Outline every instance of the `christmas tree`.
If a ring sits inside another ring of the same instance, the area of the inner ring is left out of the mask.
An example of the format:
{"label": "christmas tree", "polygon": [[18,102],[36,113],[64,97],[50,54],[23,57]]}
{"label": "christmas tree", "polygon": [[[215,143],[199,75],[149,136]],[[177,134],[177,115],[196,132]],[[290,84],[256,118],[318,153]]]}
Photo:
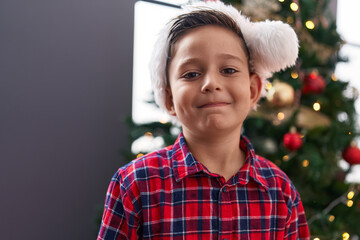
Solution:
{"label": "christmas tree", "polygon": [[[289,23],[294,28],[298,35],[300,43],[300,51],[296,66],[276,74],[270,79],[266,87],[268,92],[267,97],[262,99],[257,110],[251,113],[244,124],[244,134],[249,137],[254,145],[256,152],[277,164],[292,180],[300,193],[305,209],[312,239],[358,239],[360,235],[360,201],[359,196],[360,184],[345,182],[346,174],[351,171],[351,165],[360,164],[360,151],[354,142],[358,134],[354,104],[358,94],[357,90],[349,86],[348,83],[336,78],[334,74],[336,63],[347,60],[338,55],[343,42],[336,30],[336,23],[327,6],[329,1],[300,0],[227,0],[223,2],[234,5],[254,21],[267,19],[278,20]],[[129,118],[129,125],[131,129],[131,141],[149,141],[154,143],[149,149],[135,149],[126,153],[128,161],[153,150],[173,143],[180,131],[179,127],[167,122],[155,122],[144,124],[136,124]],[[340,168],[339,163],[343,159],[349,163],[349,169]]]}

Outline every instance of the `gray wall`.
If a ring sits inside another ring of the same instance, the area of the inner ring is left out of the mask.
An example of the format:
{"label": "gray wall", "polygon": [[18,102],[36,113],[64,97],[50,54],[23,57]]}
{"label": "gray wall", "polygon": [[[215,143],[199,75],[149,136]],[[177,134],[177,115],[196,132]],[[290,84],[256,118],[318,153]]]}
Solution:
{"label": "gray wall", "polygon": [[94,239],[99,227],[94,223],[99,208],[103,206],[107,186],[113,174],[122,164],[119,150],[128,148],[128,130],[123,120],[131,114],[133,27],[134,0],[31,0],[1,1],[0,9],[0,239]]}

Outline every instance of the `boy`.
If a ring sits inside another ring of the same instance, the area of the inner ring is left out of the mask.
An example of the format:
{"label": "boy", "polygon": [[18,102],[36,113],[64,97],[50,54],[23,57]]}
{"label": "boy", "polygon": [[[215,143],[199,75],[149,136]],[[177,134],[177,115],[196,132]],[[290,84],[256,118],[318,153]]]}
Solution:
{"label": "boy", "polygon": [[175,119],[182,124],[182,132],[173,145],[139,158],[119,169],[112,179],[108,190],[103,217],[98,239],[310,239],[301,199],[294,186],[286,175],[271,162],[255,154],[253,147],[247,138],[241,135],[242,125],[249,111],[254,108],[264,88],[264,81],[274,72],[294,64],[297,57],[298,47],[297,38],[293,30],[286,24],[275,22],[252,23],[231,6],[227,6],[220,2],[214,2],[191,8],[184,14],[179,16],[169,23],[160,37],[153,56],[151,70],[156,102]]}

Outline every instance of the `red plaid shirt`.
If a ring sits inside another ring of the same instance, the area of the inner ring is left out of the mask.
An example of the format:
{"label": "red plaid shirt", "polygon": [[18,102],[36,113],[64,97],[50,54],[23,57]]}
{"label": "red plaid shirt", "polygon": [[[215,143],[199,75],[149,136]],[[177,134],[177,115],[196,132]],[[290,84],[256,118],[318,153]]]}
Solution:
{"label": "red plaid shirt", "polygon": [[122,239],[219,239],[223,240],[228,239],[266,240],[271,239],[309,239],[309,233],[303,207],[298,193],[289,178],[273,163],[255,154],[252,145],[245,137],[241,137],[240,148],[246,152],[246,161],[242,168],[227,183],[222,176],[209,172],[206,167],[197,161],[189,151],[186,145],[184,137],[181,133],[174,145],[170,146],[137,159],[119,169],[112,179],[107,193],[104,212],[98,238],[107,240]]}

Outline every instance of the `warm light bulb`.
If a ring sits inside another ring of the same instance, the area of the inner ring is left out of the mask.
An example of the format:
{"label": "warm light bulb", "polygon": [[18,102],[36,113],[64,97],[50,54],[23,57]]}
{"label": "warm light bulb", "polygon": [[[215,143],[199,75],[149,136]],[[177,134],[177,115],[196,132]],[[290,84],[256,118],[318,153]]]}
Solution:
{"label": "warm light bulb", "polygon": [[288,155],[284,155],[286,156],[283,156],[283,161],[285,161],[285,162],[289,160],[289,156]]}
{"label": "warm light bulb", "polygon": [[291,17],[287,17],[286,21],[287,19],[287,23],[292,24],[294,23],[294,19]]}
{"label": "warm light bulb", "polygon": [[335,220],[335,216],[334,215],[330,215],[329,217],[329,221],[332,222]]}
{"label": "warm light bulb", "polygon": [[302,166],[306,168],[307,166],[308,168],[309,162],[309,161],[305,159],[304,161],[303,159]]}
{"label": "warm light bulb", "polygon": [[352,200],[348,200],[347,202],[347,206],[350,207],[352,207],[354,202]]}
{"label": "warm light bulb", "polygon": [[272,122],[274,126],[279,126],[281,123],[282,122],[277,119],[274,119]]}
{"label": "warm light bulb", "polygon": [[277,0],[280,2],[284,2],[284,0]]}
{"label": "warm light bulb", "polygon": [[270,90],[272,87],[272,82],[271,84],[270,82],[266,84],[265,87],[266,90]]}
{"label": "warm light bulb", "polygon": [[158,121],[162,124],[166,124],[168,122],[165,120],[160,120]]}
{"label": "warm light bulb", "polygon": [[347,197],[350,201],[354,196],[355,195],[354,191],[350,191],[347,195]]}
{"label": "warm light bulb", "polygon": [[151,132],[147,132],[143,135],[148,136],[153,136],[153,135]]}
{"label": "warm light bulb", "polygon": [[320,104],[317,102],[313,104],[313,108],[315,111],[319,111],[321,108]]}
{"label": "warm light bulb", "polygon": [[297,11],[299,7],[298,6],[297,4],[293,2],[293,3],[290,4],[290,9],[295,12]]}
{"label": "warm light bulb", "polygon": [[307,20],[305,24],[306,28],[307,28],[311,30],[315,28],[315,25],[313,21],[309,20],[308,21]]}
{"label": "warm light bulb", "polygon": [[280,121],[284,119],[285,118],[285,114],[283,112],[279,112],[277,115],[278,120],[280,120]]}
{"label": "warm light bulb", "polygon": [[297,79],[298,77],[298,73],[297,72],[293,72],[292,71],[291,76],[293,79]]}
{"label": "warm light bulb", "polygon": [[349,233],[345,232],[344,234],[343,232],[342,238],[343,236],[343,240],[348,240],[350,237]]}
{"label": "warm light bulb", "polygon": [[135,157],[138,158],[144,155],[145,154],[140,153]]}
{"label": "warm light bulb", "polygon": [[332,73],[331,78],[333,81],[338,81],[337,77],[336,77],[334,73],[333,75]]}
{"label": "warm light bulb", "polygon": [[321,239],[317,237],[312,240],[319,240]]}

